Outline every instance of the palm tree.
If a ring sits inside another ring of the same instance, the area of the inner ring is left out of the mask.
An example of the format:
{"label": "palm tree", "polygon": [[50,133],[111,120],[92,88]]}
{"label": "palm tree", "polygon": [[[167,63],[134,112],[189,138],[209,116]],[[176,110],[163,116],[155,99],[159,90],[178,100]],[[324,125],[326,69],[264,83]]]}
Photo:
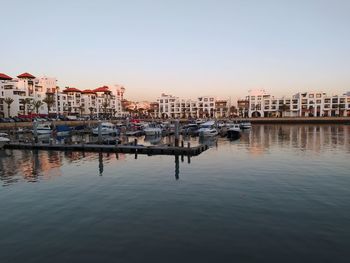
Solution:
{"label": "palm tree", "polygon": [[51,110],[51,107],[54,105],[55,101],[54,97],[50,95],[47,95],[43,100],[43,102],[47,104],[48,114],[48,116]]}
{"label": "palm tree", "polygon": [[106,99],[102,104],[102,106],[104,114],[104,118],[106,118],[107,113],[107,109],[109,106],[109,101]]}
{"label": "palm tree", "polygon": [[313,111],[314,108],[311,104],[309,107],[309,117],[313,117],[314,116]]}
{"label": "palm tree", "polygon": [[83,114],[84,110],[84,106],[82,105],[79,106],[80,118]]}
{"label": "palm tree", "polygon": [[93,116],[93,112],[94,108],[93,107],[89,107],[90,114],[90,118],[91,120]]}
{"label": "palm tree", "polygon": [[12,104],[14,100],[11,98],[8,97],[4,99],[4,101],[7,105],[8,111],[8,117],[10,117],[10,112],[11,104]]}
{"label": "palm tree", "polygon": [[22,103],[24,107],[24,114],[27,114],[26,108],[26,104],[27,105],[31,104],[32,100],[31,98],[27,98],[23,99]]}
{"label": "palm tree", "polygon": [[36,109],[36,113],[38,114],[39,113],[39,109],[43,104],[43,102],[39,100],[37,101],[34,100],[33,102],[32,100],[32,104],[35,109]]}
{"label": "palm tree", "polygon": [[287,111],[289,109],[288,105],[284,104],[279,107],[281,115],[279,116],[283,117],[283,113]]}

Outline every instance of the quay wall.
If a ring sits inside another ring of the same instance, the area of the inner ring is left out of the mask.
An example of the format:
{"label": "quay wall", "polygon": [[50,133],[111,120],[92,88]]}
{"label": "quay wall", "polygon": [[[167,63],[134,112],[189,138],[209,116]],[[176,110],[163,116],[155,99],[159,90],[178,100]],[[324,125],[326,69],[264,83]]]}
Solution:
{"label": "quay wall", "polygon": [[[245,120],[249,121],[253,124],[350,124],[350,117],[284,117],[282,118],[249,118],[239,119],[241,118],[230,119],[236,121]],[[98,121],[93,120],[91,121],[54,121],[55,125],[60,125],[75,126],[86,125],[93,126],[97,125]],[[0,130],[4,130],[18,128],[27,128],[32,127],[32,122],[20,122],[16,123],[0,123]],[[181,119],[180,122],[187,122],[187,119]],[[114,120],[113,123],[121,122],[120,121]],[[150,119],[145,119],[145,121],[153,121]],[[228,120],[227,118],[222,120]]]}

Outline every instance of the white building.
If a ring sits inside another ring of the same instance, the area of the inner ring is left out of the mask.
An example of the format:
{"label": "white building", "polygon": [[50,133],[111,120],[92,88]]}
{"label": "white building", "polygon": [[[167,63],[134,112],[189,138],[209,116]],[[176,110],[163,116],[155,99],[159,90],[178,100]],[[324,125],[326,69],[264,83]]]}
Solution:
{"label": "white building", "polygon": [[248,115],[250,117],[282,117],[325,116],[350,116],[350,96],[346,95],[328,95],[323,92],[307,92],[301,93],[301,92],[289,97],[283,97],[277,98],[268,93],[264,89],[249,91],[247,98],[249,106]]}
{"label": "white building", "polygon": [[197,100],[187,99],[181,98],[174,96],[165,94],[161,94],[157,101],[159,105],[158,110],[158,116],[168,118],[186,118],[191,117],[195,118],[200,117],[198,118],[207,117],[215,117],[215,98],[210,96],[198,97]]}

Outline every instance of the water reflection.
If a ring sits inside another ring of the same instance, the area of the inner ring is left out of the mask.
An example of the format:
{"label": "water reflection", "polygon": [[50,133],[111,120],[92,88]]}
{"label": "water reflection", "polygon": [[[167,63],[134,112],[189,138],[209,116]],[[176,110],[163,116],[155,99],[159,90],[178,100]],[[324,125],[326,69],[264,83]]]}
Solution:
{"label": "water reflection", "polygon": [[[186,137],[181,138],[185,143],[189,142],[193,145],[200,143],[206,144],[213,148],[217,149],[219,153],[221,148],[230,147],[238,153],[242,150],[253,156],[256,155],[262,155],[277,148],[282,148],[285,150],[307,151],[313,153],[319,153],[325,151],[335,151],[339,152],[350,153],[350,126],[344,125],[255,125],[251,131],[244,131],[241,138],[235,141],[230,141],[225,138],[208,138],[204,139],[200,138]],[[62,175],[62,166],[72,164],[81,165],[89,162],[92,166],[96,165],[96,174],[102,177],[107,166],[104,164],[125,161],[128,157],[130,160],[139,158],[136,153],[135,155],[115,154],[76,152],[35,151],[3,150],[0,153],[0,180],[4,186],[16,183],[21,181],[32,182],[36,182],[43,179],[50,179]],[[173,158],[176,167],[168,169],[174,171],[175,179],[179,181],[180,175],[180,157],[182,162],[187,158],[187,163],[191,162],[190,157],[178,156],[170,157],[168,156],[160,158]],[[139,144],[152,143],[152,139],[157,140],[157,143],[172,144],[175,139],[170,136],[161,138],[139,138]]]}

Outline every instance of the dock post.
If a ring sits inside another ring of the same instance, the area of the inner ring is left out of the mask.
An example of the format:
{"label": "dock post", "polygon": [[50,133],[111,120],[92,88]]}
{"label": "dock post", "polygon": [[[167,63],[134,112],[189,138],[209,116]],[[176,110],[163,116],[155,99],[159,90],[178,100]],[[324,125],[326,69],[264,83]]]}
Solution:
{"label": "dock post", "polygon": [[37,122],[35,119],[33,122],[33,127],[34,141],[36,143],[38,143],[38,139],[37,126]]}
{"label": "dock post", "polygon": [[190,142],[187,143],[187,148],[190,148]]}
{"label": "dock post", "polygon": [[98,122],[98,144],[101,144],[102,142],[102,123],[100,119]]}
{"label": "dock post", "polygon": [[179,120],[177,120],[179,119],[175,120],[175,147],[178,147],[179,145]]}
{"label": "dock post", "polygon": [[182,139],[181,144],[182,149],[184,146],[184,141]]}
{"label": "dock post", "polygon": [[134,146],[137,146],[138,142],[138,141],[135,137],[134,142]]}

